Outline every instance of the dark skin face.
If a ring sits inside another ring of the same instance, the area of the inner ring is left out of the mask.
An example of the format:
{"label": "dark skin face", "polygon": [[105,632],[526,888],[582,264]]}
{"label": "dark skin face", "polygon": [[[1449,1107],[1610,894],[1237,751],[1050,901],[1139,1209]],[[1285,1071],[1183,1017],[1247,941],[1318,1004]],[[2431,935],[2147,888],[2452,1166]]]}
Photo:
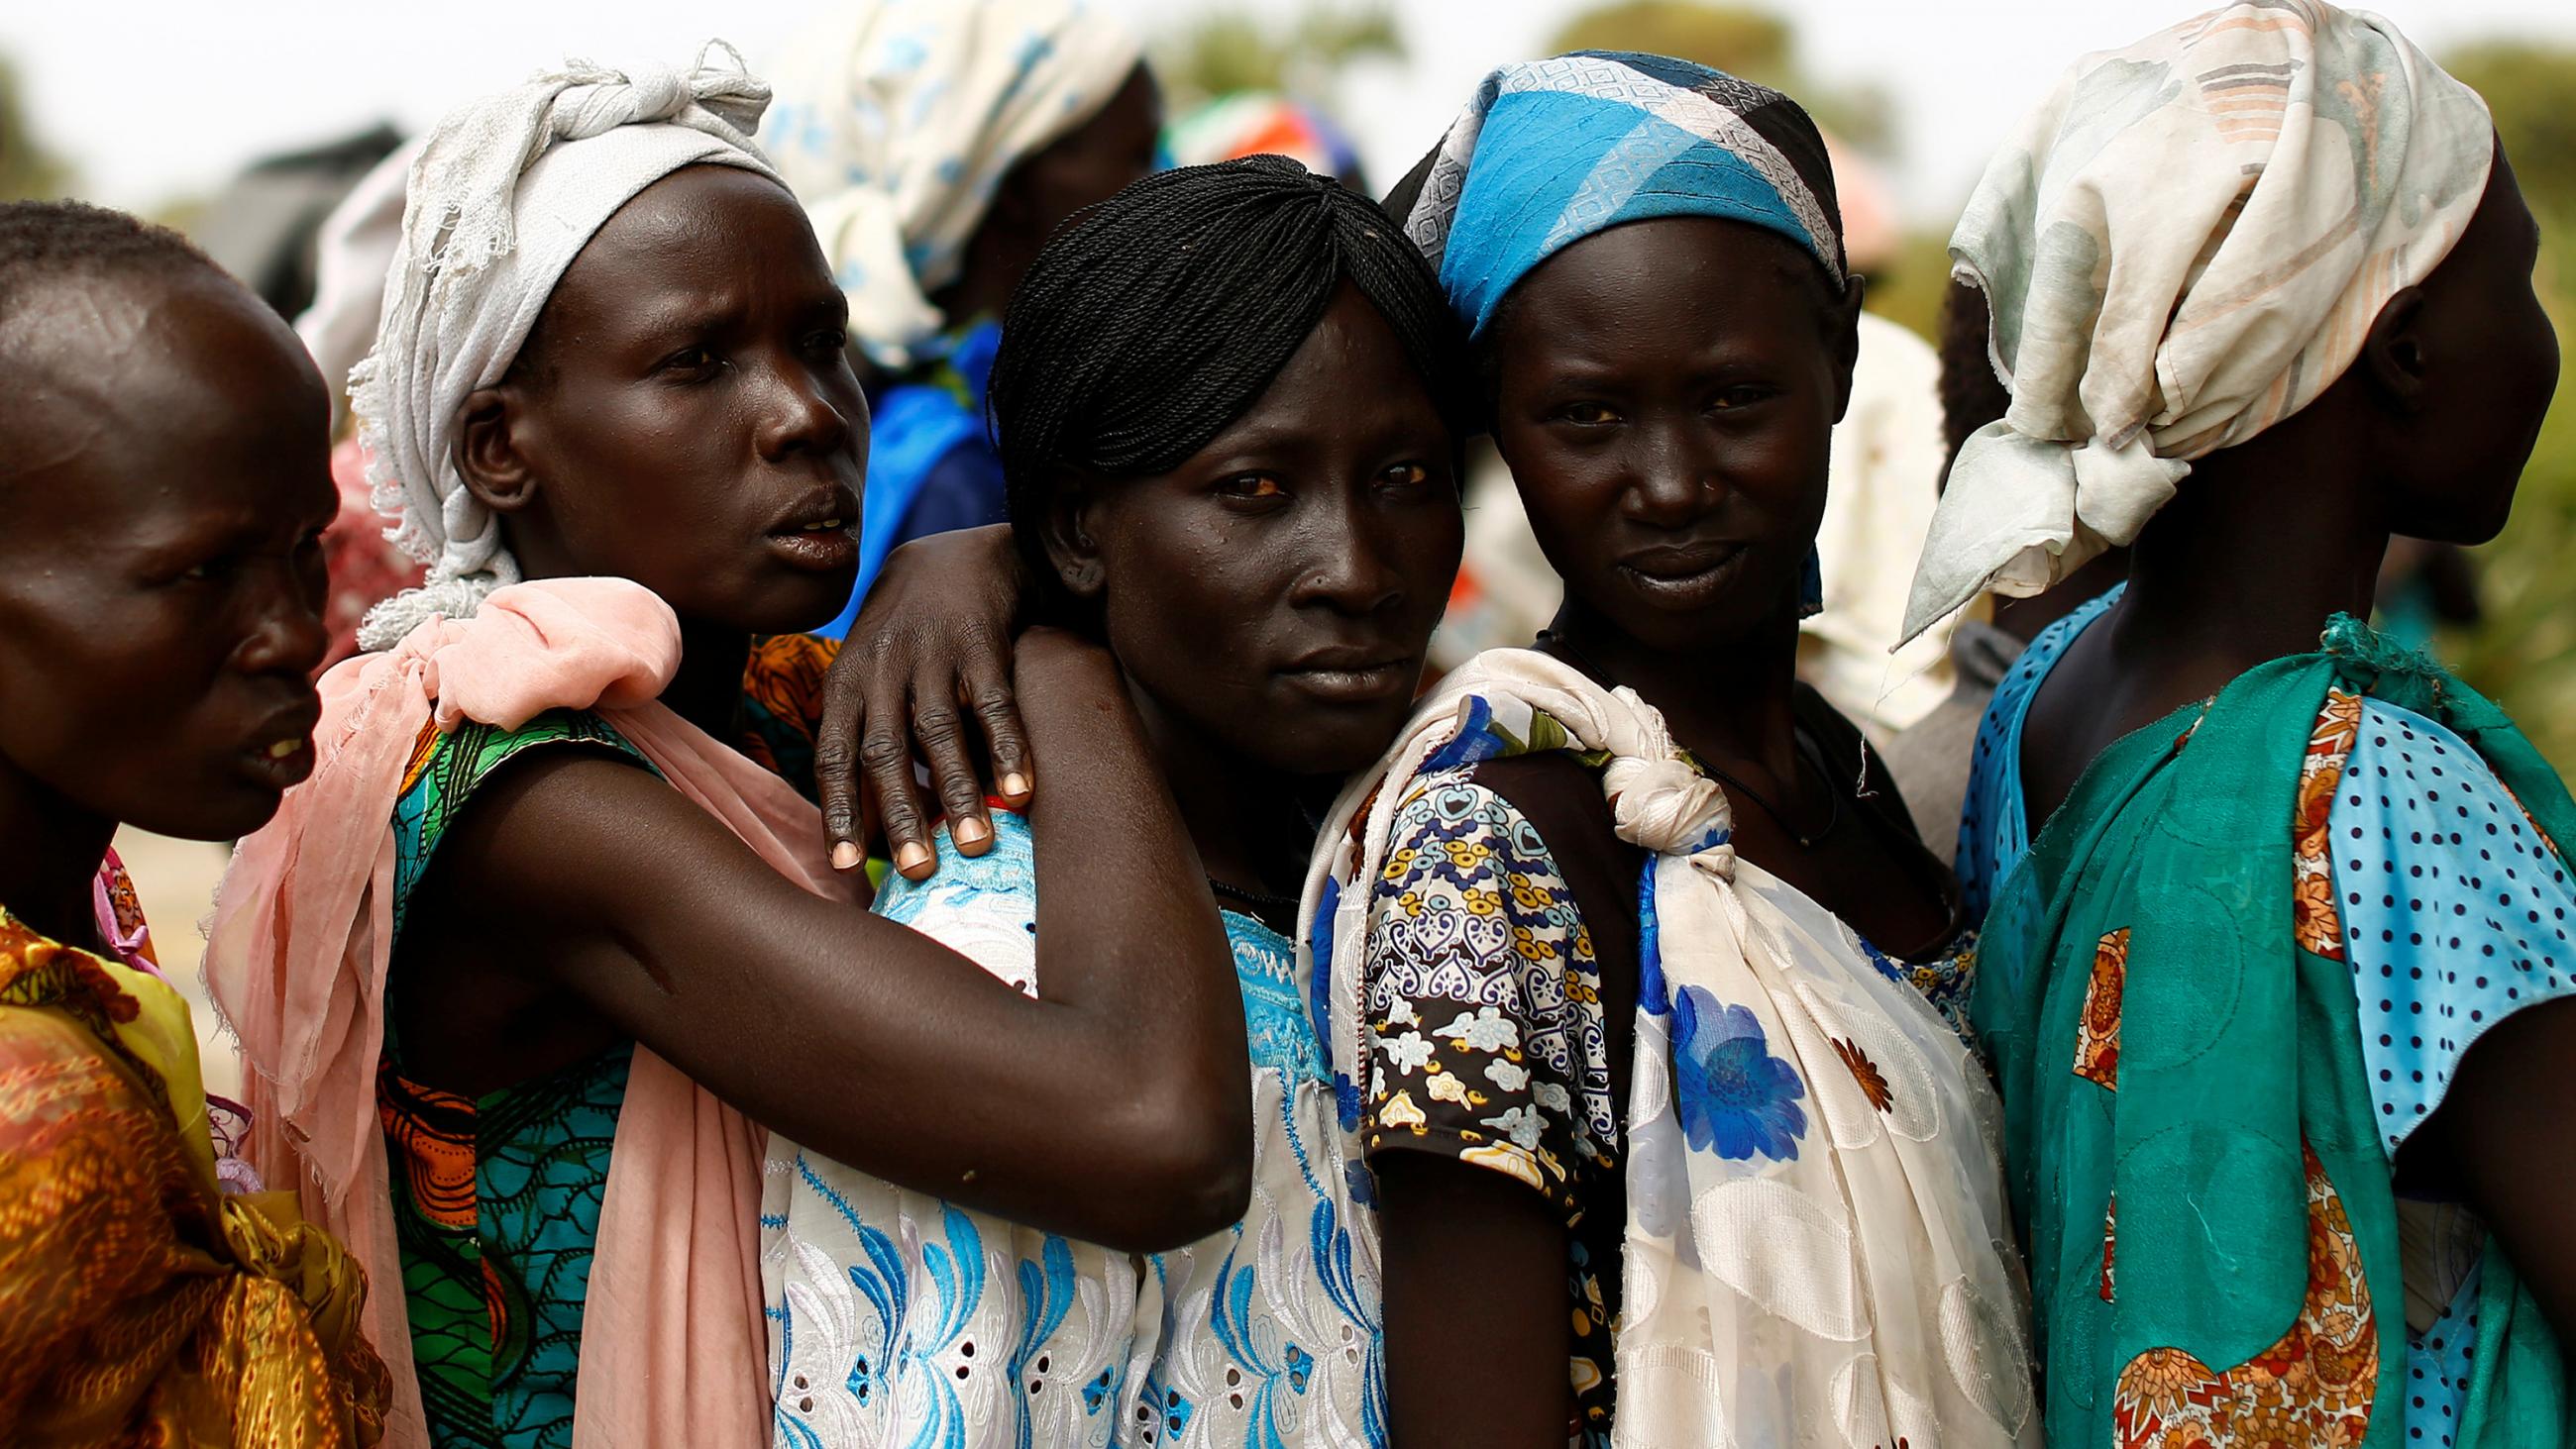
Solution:
{"label": "dark skin face", "polygon": [[[1910,832],[1859,801],[1851,778],[1803,764],[1792,707],[1799,596],[1825,502],[1831,433],[1849,398],[1861,287],[1856,278],[1838,295],[1804,251],[1764,230],[1723,220],[1673,217],[1610,228],[1563,249],[1517,284],[1485,338],[1496,386],[1496,434],[1542,547],[1568,585],[1550,648],[1605,683],[1631,686],[1663,713],[1678,742],[1725,776],[1740,854],[1899,953],[1944,947],[1954,930],[1946,876]],[[1559,1446],[1567,1441],[1565,1227],[1544,1198],[1502,1175],[1427,1153],[1387,1153],[1379,1177],[1385,1247],[1388,1383],[1396,1442]],[[1460,1318],[1481,1325],[1472,1345],[1453,1331]]]}
{"label": "dark skin face", "polygon": [[1150,69],[1140,62],[1102,109],[1073,131],[1023,159],[1005,175],[974,237],[969,242],[959,276],[936,300],[951,319],[1003,314],[1010,294],[1050,233],[1075,212],[1105,200],[1154,169],[1163,121],[1162,93]]}
{"label": "dark skin face", "polygon": [[86,885],[118,823],[187,838],[226,839],[257,829],[310,769],[318,700],[308,677],[325,649],[320,534],[338,503],[328,468],[329,393],[292,333],[250,295],[211,269],[170,276],[49,283],[19,303],[0,333],[8,395],[0,414],[0,699],[0,900],[51,935],[93,946]]}
{"label": "dark skin face", "polygon": [[1794,627],[1799,581],[1823,513],[1831,429],[1847,404],[1854,353],[1848,315],[1806,255],[1768,232],[1718,219],[1675,218],[1619,226],[1568,246],[1516,285],[1485,341],[1498,361],[1495,433],[1548,558],[1592,617],[1652,650],[1697,651],[1767,628]]}
{"label": "dark skin face", "polygon": [[1188,735],[1220,753],[1282,775],[1339,778],[1377,758],[1408,715],[1428,643],[1457,570],[1463,535],[1454,470],[1455,444],[1395,335],[1361,292],[1347,287],[1249,410],[1179,467],[1160,476],[1067,486],[1047,529],[1048,549],[1068,590],[1098,609],[1108,642],[1139,694],[1157,736]]}
{"label": "dark skin face", "polygon": [[652,587],[684,618],[744,634],[796,631],[832,617],[852,586],[867,437],[865,403],[845,357],[846,307],[800,208],[777,184],[737,167],[686,167],[643,190],[597,233],[561,279],[512,375],[467,399],[456,455],[469,488],[503,516],[511,548],[531,577],[617,573]]}
{"label": "dark skin face", "polygon": [[[1199,867],[1103,652],[1060,635],[1024,648],[1018,666],[1031,747],[1057,759],[1050,799],[1035,806],[1043,1000],[1025,998],[938,942],[865,912],[863,876],[836,898],[810,893],[660,777],[594,750],[529,750],[476,790],[415,890],[391,965],[388,1015],[409,1075],[470,1096],[525,1082],[630,1040],[649,1048],[754,1120],[824,1155],[901,1184],[1073,1236],[1148,1251],[1195,1239],[1242,1214],[1250,1148],[1240,987]],[[737,169],[697,166],[648,186],[603,226],[557,284],[517,369],[467,401],[456,455],[469,487],[498,511],[528,577],[621,576],[654,588],[680,615],[683,661],[661,702],[722,741],[736,735],[749,637],[827,620],[851,589],[867,416],[844,355],[844,306],[801,210],[776,184]]]}
{"label": "dark skin face", "polygon": [[[2366,618],[2392,532],[2456,543],[2482,543],[2501,529],[2557,380],[2556,338],[2531,286],[2540,234],[2500,148],[2483,200],[2468,228],[2432,276],[2386,303],[2349,370],[2304,410],[2245,443],[2202,458],[2133,549],[2129,592],[2070,646],[2034,697],[2023,739],[2024,806],[2035,827],[2065,799],[2085,765],[2118,739],[2214,693],[2258,663],[2313,650],[2324,621],[2337,610]],[[2443,1105],[2404,1143],[2395,1165],[2402,1192],[2465,1201],[2486,1222],[2558,1333],[2576,1332],[2576,1241],[2566,1204],[2576,1200],[2576,1163],[2564,1150],[2564,1124],[2576,1110],[2576,1010],[2555,1002],[2516,1013],[2484,1034],[2462,1059]]]}

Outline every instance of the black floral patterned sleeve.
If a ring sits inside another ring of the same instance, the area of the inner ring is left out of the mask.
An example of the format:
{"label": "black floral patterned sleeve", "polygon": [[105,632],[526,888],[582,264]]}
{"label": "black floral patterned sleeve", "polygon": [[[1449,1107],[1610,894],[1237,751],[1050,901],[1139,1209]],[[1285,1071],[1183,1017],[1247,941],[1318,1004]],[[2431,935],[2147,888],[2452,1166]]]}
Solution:
{"label": "black floral patterned sleeve", "polygon": [[1385,864],[1370,903],[1365,996],[1371,1044],[1362,1087],[1361,1139],[1370,1158],[1389,1151],[1430,1151],[1503,1173],[1546,1195],[1563,1210],[1569,1229],[1569,1284],[1576,1338],[1570,1372],[1584,1441],[1605,1443],[1610,1426],[1609,1341],[1623,1224],[1616,1111],[1594,944],[1558,867],[1531,821],[1466,768],[1419,776],[1397,810]]}

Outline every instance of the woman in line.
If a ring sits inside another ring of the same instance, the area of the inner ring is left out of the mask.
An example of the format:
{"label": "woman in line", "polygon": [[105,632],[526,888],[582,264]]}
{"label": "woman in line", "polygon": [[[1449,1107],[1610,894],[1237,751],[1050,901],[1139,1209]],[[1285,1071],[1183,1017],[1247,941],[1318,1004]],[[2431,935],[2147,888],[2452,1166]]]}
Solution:
{"label": "woman in line", "polygon": [[[884,1443],[1258,1445],[1384,1443],[1374,1242],[1355,1194],[1293,944],[1295,903],[1322,811],[1348,774],[1380,754],[1402,724],[1460,552],[1457,464],[1471,409],[1463,349],[1434,277],[1371,201],[1276,157],[1152,176],[1081,216],[1040,254],[1020,288],[992,383],[1020,557],[1039,586],[1030,612],[1104,640],[1115,655],[1224,914],[1240,981],[1256,1127],[1253,1207],[1244,1220],[1180,1250],[1142,1258],[963,1211],[782,1142],[773,1143],[765,1236],[780,1443],[844,1449]],[[1058,850],[1011,812],[995,811],[996,848],[888,890],[879,911],[970,954],[1020,990],[1041,989],[1038,866]]]}
{"label": "woman in line", "polygon": [[1825,147],[1805,112],[1781,94],[1667,57],[1584,53],[1500,69],[1391,201],[1476,340],[1500,449],[1568,599],[1534,649],[1489,651],[1445,680],[1388,759],[1344,796],[1309,888],[1331,1060],[1380,1191],[1389,1393],[1398,1442],[1778,1443],[1827,1423],[1856,1443],[2008,1444],[2035,1440],[2018,1291],[1983,1075],[1930,1003],[1954,993],[1970,943],[1953,889],[1850,723],[1793,677],[1800,617],[1812,608],[1831,434],[1849,399],[1862,283],[1846,271]]}
{"label": "woman in line", "polygon": [[1079,0],[836,0],[771,70],[778,97],[762,133],[781,175],[807,206],[836,280],[850,299],[852,343],[863,360],[873,427],[857,583],[847,607],[817,633],[841,639],[889,550],[906,539],[1004,520],[1006,484],[984,426],[987,382],[1009,297],[1041,245],[1062,221],[1155,168],[1162,120],[1161,94],[1131,29]]}
{"label": "woman in line", "polygon": [[2030,585],[2133,540],[2127,585],[2041,634],[1995,694],[1979,744],[1961,872],[1992,896],[1974,1017],[2000,1071],[2015,1208],[2027,1228],[2051,1443],[2559,1444],[2569,1432],[2559,1333],[2576,1324],[2564,1123],[2576,1098],[2565,846],[2576,819],[2560,779],[2498,711],[2432,662],[2361,625],[2391,533],[2475,544],[2501,529],[2556,379],[2556,343],[2530,283],[2537,236],[2481,101],[2379,18],[2278,0],[2234,5],[2078,63],[1984,178],[1952,243],[1960,274],[1987,296],[2011,408],[1961,448],[1917,585],[1918,620],[1990,577]]}
{"label": "woman in line", "polygon": [[832,871],[812,806],[767,765],[798,772],[815,642],[752,643],[814,623],[847,597],[865,434],[838,290],[798,205],[748,140],[767,92],[736,67],[560,70],[448,117],[423,148],[377,349],[357,376],[356,411],[430,583],[370,616],[371,652],[327,677],[316,776],[236,858],[209,949],[210,974],[265,1099],[262,1166],[347,1237],[389,1293],[370,1327],[397,1375],[396,1443],[755,1445],[768,1437],[756,1219],[764,1125],[908,1186],[1128,1250],[1182,1244],[1242,1214],[1249,1149],[1241,1012],[1225,937],[1106,655],[1053,636],[1020,661],[1034,748],[1058,782],[1030,824],[1045,839],[1046,998],[1028,1000],[951,951],[864,911],[864,877]]}
{"label": "woman in line", "polygon": [[[1493,651],[1444,682],[1388,759],[1356,780],[1326,820],[1301,913],[1301,951],[1345,1129],[1383,1227],[1386,1387],[1396,1444],[1773,1443],[1825,1422],[1858,1443],[2016,1444],[2036,1436],[2018,1284],[1984,1078],[1923,993],[1955,1000],[1968,945],[1947,873],[1928,857],[1852,726],[1792,676],[1834,426],[1848,391],[1859,286],[1844,270],[1822,144],[1802,110],[1776,93],[1664,57],[1584,55],[1504,68],[1391,203],[1475,337],[1498,439],[1570,601],[1538,650]],[[828,729],[899,729],[905,702],[955,693],[981,633],[1004,627],[986,539],[960,538],[870,606],[900,636],[899,593],[972,621],[946,641],[841,664]],[[870,788],[908,822],[907,798],[870,739]]]}
{"label": "woman in line", "polygon": [[358,1332],[367,1279],[338,1243],[299,1221],[289,1193],[241,1193],[240,1163],[219,1164],[187,1003],[160,970],[109,841],[122,824],[186,838],[227,839],[263,824],[312,765],[313,669],[324,647],[320,533],[335,511],[327,460],[330,397],[302,349],[269,309],[173,232],[73,202],[0,204],[0,694],[0,1036],[0,1441],[33,1449],[106,1443],[357,1446],[376,1442],[387,1404],[386,1370]]}

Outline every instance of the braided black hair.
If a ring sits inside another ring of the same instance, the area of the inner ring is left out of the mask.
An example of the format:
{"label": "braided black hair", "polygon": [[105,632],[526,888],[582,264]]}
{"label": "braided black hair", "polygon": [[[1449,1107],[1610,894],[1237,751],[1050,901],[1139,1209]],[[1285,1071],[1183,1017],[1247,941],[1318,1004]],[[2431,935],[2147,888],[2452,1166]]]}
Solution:
{"label": "braided black hair", "polygon": [[120,212],[73,201],[19,201],[0,203],[0,323],[4,323],[22,304],[48,283],[69,280],[98,280],[124,275],[167,276],[202,268],[223,276],[219,266],[177,232]]}
{"label": "braided black hair", "polygon": [[1268,155],[1153,174],[1074,216],[1050,238],[1012,295],[988,390],[988,418],[1000,454],[1017,542],[1042,590],[1053,599],[1055,575],[1040,537],[1052,486],[1069,472],[1099,478],[1147,477],[1176,468],[1244,414],[1303,344],[1346,282],[1364,294],[1397,338],[1460,445],[1474,428],[1474,396],[1463,336],[1431,271],[1398,227],[1372,201],[1283,157]]}

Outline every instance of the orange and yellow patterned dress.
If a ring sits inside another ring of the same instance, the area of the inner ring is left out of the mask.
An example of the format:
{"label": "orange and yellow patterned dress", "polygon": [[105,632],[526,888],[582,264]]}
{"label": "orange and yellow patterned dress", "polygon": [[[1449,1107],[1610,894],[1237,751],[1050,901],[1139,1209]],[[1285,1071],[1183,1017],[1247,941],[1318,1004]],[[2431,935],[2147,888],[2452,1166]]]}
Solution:
{"label": "orange and yellow patterned dress", "polygon": [[0,908],[0,1443],[21,1449],[61,1446],[361,1446],[377,1442],[389,1389],[386,1372],[357,1329],[366,1280],[339,1244],[297,1218],[293,1193],[221,1193],[187,1003],[156,974],[51,940]]}

